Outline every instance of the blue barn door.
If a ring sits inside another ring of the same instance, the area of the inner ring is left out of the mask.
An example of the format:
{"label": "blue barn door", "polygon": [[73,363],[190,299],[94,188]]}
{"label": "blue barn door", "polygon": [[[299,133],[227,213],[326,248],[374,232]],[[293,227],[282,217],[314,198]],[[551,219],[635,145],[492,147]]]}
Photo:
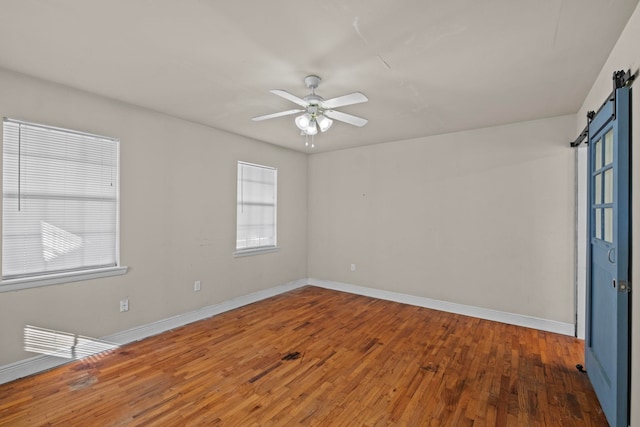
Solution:
{"label": "blue barn door", "polygon": [[624,427],[628,426],[629,398],[629,308],[630,288],[629,277],[630,213],[629,106],[630,89],[626,88],[616,89],[613,99],[605,104],[589,123],[589,225],[590,233],[588,273],[585,360],[587,371],[607,419],[612,427]]}

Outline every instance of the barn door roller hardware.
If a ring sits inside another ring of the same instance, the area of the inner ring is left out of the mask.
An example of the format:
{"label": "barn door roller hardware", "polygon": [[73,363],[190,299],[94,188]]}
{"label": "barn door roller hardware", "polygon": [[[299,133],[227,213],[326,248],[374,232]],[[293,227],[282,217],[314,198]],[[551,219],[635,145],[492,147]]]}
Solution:
{"label": "barn door roller hardware", "polygon": [[577,147],[586,139],[588,144],[588,132],[589,124],[600,110],[609,102],[612,102],[612,115],[611,119],[615,119],[616,115],[616,90],[626,86],[631,86],[636,77],[637,73],[631,74],[630,70],[625,71],[621,70],[614,72],[612,77],[613,83],[613,89],[612,91],[597,111],[598,112],[590,111],[587,114],[587,125],[576,139],[570,143],[571,147]]}

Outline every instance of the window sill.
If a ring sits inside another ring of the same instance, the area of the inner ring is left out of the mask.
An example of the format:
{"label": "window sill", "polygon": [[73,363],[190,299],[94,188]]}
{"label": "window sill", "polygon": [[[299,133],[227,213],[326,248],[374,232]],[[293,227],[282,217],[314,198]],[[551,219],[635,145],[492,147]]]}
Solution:
{"label": "window sill", "polygon": [[82,272],[70,272],[55,274],[44,275],[36,277],[19,278],[3,280],[0,283],[0,292],[15,291],[25,289],[73,282],[120,275],[124,275],[127,271],[129,267],[123,266],[112,267],[81,271]]}
{"label": "window sill", "polygon": [[243,257],[257,255],[267,253],[276,252],[280,250],[280,248],[275,246],[270,246],[268,247],[252,248],[248,249],[238,250],[233,253],[234,257]]}

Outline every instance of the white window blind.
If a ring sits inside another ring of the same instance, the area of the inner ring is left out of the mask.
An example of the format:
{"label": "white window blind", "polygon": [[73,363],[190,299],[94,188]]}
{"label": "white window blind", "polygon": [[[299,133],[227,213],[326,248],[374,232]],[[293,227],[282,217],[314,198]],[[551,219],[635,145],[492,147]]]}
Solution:
{"label": "white window blind", "polygon": [[238,162],[237,179],[237,236],[236,247],[237,251],[267,248],[275,248],[276,244],[277,169],[269,167],[242,162]]}
{"label": "white window blind", "polygon": [[119,157],[119,140],[13,120],[5,118],[3,129],[3,184],[2,279],[37,277],[66,272],[89,271],[118,265]]}

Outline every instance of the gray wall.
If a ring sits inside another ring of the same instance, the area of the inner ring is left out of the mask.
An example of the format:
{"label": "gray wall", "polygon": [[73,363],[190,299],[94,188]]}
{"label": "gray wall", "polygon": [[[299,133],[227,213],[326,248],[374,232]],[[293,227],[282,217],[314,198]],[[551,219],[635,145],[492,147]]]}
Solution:
{"label": "gray wall", "polygon": [[[10,292],[0,293],[0,365],[34,356],[22,350],[22,329],[28,324],[95,337],[100,337],[264,289],[306,277],[307,155],[223,132],[64,87],[0,70],[0,115],[30,121],[120,138],[121,142],[121,261],[131,269],[123,276]],[[278,167],[279,252],[234,259],[236,210],[236,164],[238,160]],[[119,313],[119,299],[130,298],[130,312]],[[193,280],[202,280],[202,291],[193,293]]]}
{"label": "gray wall", "polygon": [[[574,137],[575,116],[565,116],[543,120],[312,155],[309,160],[309,276],[313,277],[552,320],[573,323],[574,315],[573,247],[574,193],[574,154],[566,143]],[[356,264],[356,272],[349,270],[352,263]]]}

